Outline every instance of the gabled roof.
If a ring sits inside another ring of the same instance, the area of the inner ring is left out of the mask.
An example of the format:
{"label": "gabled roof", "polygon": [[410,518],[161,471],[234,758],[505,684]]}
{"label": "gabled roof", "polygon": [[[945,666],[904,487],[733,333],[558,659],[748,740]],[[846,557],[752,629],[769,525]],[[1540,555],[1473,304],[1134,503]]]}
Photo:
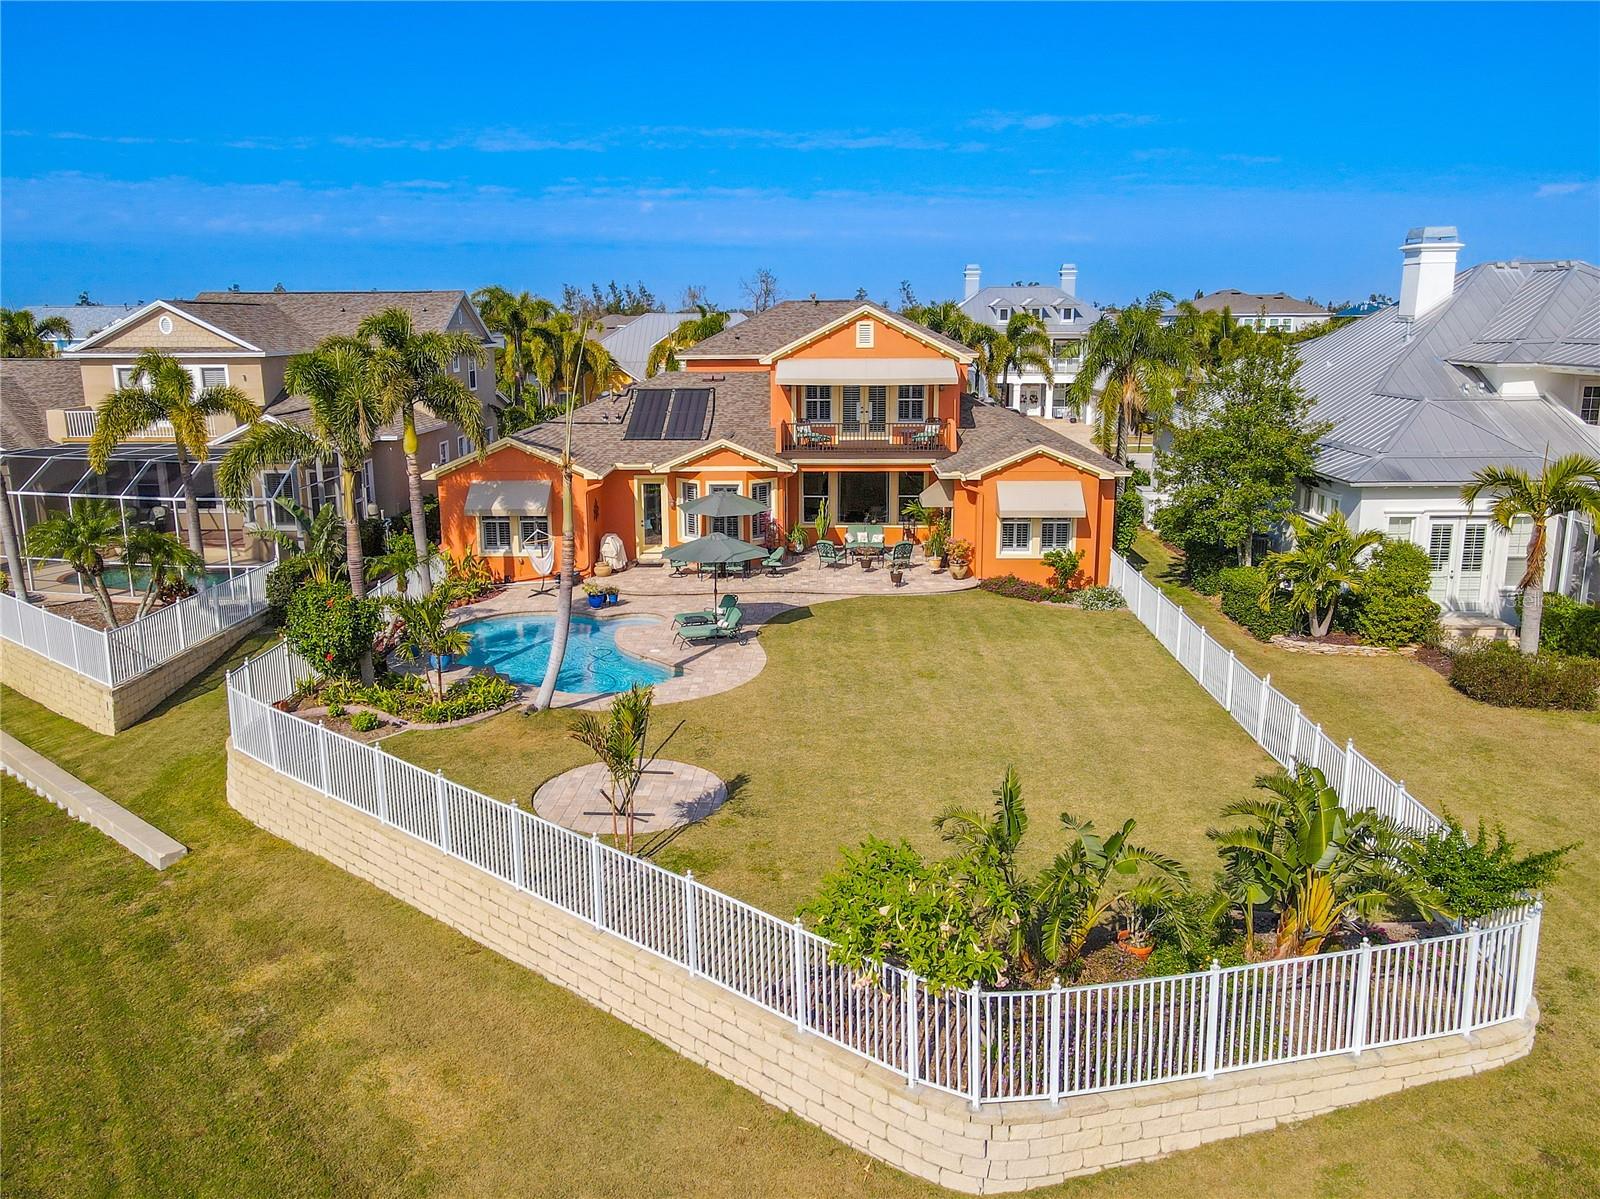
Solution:
{"label": "gabled roof", "polygon": [[[389,307],[405,308],[420,331],[445,331],[459,308],[465,304],[469,319],[481,333],[482,328],[464,290],[360,291],[199,292],[192,303],[265,307],[278,311],[308,342],[294,349],[306,349],[327,336],[353,334],[361,320]],[[238,307],[242,319],[249,319]]]}
{"label": "gabled roof", "polygon": [[1234,289],[1223,289],[1190,301],[1196,309],[1203,312],[1219,312],[1226,308],[1235,316],[1253,316],[1263,313],[1270,315],[1299,315],[1328,317],[1332,315],[1327,309],[1290,296],[1285,293],[1250,293]]}
{"label": "gabled roof", "polygon": [[862,315],[870,315],[965,361],[971,361],[972,351],[963,344],[869,301],[847,300],[799,300],[782,302],[698,344],[690,351],[678,356],[685,361],[703,358],[727,359],[742,358],[766,361],[780,352],[792,348]]}
{"label": "gabled roof", "polygon": [[958,477],[976,478],[1032,453],[1041,452],[1076,465],[1100,477],[1131,475],[1129,469],[1097,451],[1047,428],[1042,424],[1008,407],[985,403],[967,394],[962,396],[958,451],[934,464],[935,475],[942,478]]}
{"label": "gabled roof", "polygon": [[86,408],[81,369],[77,362],[56,358],[0,358],[0,449],[11,450],[42,447],[50,444],[45,413],[51,409]]}
{"label": "gabled roof", "polygon": [[52,318],[64,318],[71,327],[73,341],[82,340],[138,310],[143,305],[109,305],[88,304],[84,305],[22,305],[21,308],[32,313],[37,322]]}
{"label": "gabled roof", "polygon": [[959,302],[959,307],[971,317],[993,324],[998,323],[994,310],[998,307],[1017,309],[1033,307],[1076,310],[1081,314],[1078,320],[1044,317],[1048,329],[1081,330],[1100,319],[1101,312],[1097,307],[1056,286],[1039,284],[1027,286],[995,286],[982,288],[971,297]]}
{"label": "gabled roof", "polygon": [[[629,318],[602,336],[601,343],[632,380],[639,381],[645,379],[650,354],[657,345],[686,321],[698,318],[698,312],[652,312]],[[748,319],[741,313],[730,313],[728,327],[739,324]]]}
{"label": "gabled roof", "polygon": [[1404,321],[1390,306],[1303,345],[1298,382],[1315,401],[1311,419],[1334,423],[1319,449],[1318,470],[1330,477],[1359,484],[1463,483],[1485,465],[1515,465],[1537,471],[1546,457],[1571,452],[1600,453],[1600,436],[1546,397],[1508,398],[1497,394],[1487,375],[1475,365],[1519,363],[1564,366],[1600,364],[1600,272],[1586,262],[1486,263],[1458,275],[1450,298],[1415,322]]}

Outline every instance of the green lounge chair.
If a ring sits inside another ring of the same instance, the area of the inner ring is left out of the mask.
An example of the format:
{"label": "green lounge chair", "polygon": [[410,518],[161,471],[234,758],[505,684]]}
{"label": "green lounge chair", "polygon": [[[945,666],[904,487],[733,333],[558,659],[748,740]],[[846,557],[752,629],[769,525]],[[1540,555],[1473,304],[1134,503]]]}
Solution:
{"label": "green lounge chair", "polygon": [[763,560],[761,564],[770,576],[778,576],[785,560],[786,552],[783,546],[779,545]]}
{"label": "green lounge chair", "polygon": [[715,623],[723,612],[737,605],[737,596],[731,592],[720,597],[716,608],[692,612],[679,613],[673,617],[673,625],[705,625]]}
{"label": "green lounge chair", "polygon": [[726,609],[722,617],[713,624],[681,626],[675,631],[675,638],[686,646],[730,639],[742,639],[742,610],[736,606]]}
{"label": "green lounge chair", "polygon": [[817,543],[819,562],[819,568],[824,565],[848,565],[848,558],[846,552],[830,540],[824,539]]}

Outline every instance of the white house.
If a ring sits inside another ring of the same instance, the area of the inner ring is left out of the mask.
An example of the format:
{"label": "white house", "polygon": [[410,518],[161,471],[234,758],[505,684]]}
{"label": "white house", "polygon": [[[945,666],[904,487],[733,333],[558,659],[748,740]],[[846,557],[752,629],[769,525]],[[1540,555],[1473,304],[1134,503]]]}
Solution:
{"label": "white house", "polygon": [[[1449,613],[1478,614],[1514,623],[1513,596],[1525,566],[1531,524],[1505,533],[1489,519],[1484,501],[1469,511],[1459,493],[1478,468],[1494,465],[1516,466],[1536,474],[1547,460],[1574,452],[1600,456],[1600,270],[1588,263],[1567,260],[1490,262],[1456,273],[1460,243],[1454,226],[1413,228],[1404,239],[1400,302],[1304,344],[1299,381],[1315,402],[1313,419],[1334,425],[1320,444],[1316,485],[1303,488],[1299,507],[1312,519],[1340,509],[1353,526],[1411,540],[1428,551],[1434,566],[1432,595]],[[1553,522],[1547,588],[1590,602],[1600,600],[1600,541],[1590,523],[1572,516]]]}
{"label": "white house", "polygon": [[982,287],[980,266],[971,263],[965,267],[964,297],[959,306],[970,319],[993,328],[1003,328],[1016,312],[1030,312],[1042,320],[1053,343],[1052,382],[1047,382],[1042,372],[1034,368],[1013,374],[1003,385],[999,380],[979,379],[979,392],[1026,414],[1054,420],[1078,419],[1067,397],[1067,386],[1077,377],[1083,339],[1100,314],[1099,310],[1076,295],[1077,267],[1066,263],[1059,268],[1059,286],[1020,282],[1007,286]]}
{"label": "white house", "polygon": [[[1327,309],[1306,301],[1293,298],[1282,292],[1266,294],[1244,292],[1237,289],[1223,289],[1191,300],[1193,307],[1202,312],[1221,312],[1226,310],[1242,325],[1249,325],[1260,331],[1271,330],[1288,333],[1326,322],[1333,314]],[[1174,312],[1165,318],[1168,324],[1177,318]]]}

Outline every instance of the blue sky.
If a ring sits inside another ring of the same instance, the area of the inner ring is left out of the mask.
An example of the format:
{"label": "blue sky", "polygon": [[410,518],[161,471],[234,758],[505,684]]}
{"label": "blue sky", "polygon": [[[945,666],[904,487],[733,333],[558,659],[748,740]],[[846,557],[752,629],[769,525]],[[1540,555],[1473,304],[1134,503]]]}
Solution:
{"label": "blue sky", "polygon": [[1600,258],[1600,115],[1592,73],[1576,65],[1600,43],[1600,5],[1569,5],[787,6],[76,5],[6,4],[0,10],[0,294],[6,304],[147,299],[215,288],[475,287],[491,281],[552,294],[564,281],[643,280],[669,303],[690,283],[733,305],[742,279],[766,265],[789,294],[893,296],[902,278],[924,299],[958,294],[964,263],[981,262],[987,282],[1049,281],[1062,261],[1077,262],[1084,298],[1111,303],[1159,286],[1180,295],[1227,286],[1338,298],[1399,289],[1399,241],[1410,224],[1458,224],[1468,262],[1521,256]]}

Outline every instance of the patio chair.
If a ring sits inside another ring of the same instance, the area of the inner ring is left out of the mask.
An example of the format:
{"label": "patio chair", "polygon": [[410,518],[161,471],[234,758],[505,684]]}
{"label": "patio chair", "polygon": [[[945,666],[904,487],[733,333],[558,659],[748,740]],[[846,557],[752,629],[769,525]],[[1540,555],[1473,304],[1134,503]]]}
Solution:
{"label": "patio chair", "polygon": [[783,546],[779,545],[760,563],[766,570],[769,576],[778,576],[785,560],[786,552]]}
{"label": "patio chair", "polygon": [[910,540],[902,540],[891,547],[886,558],[886,563],[890,569],[904,569],[910,566],[912,558],[913,544]]}
{"label": "patio chair", "polygon": [[909,440],[911,446],[918,448],[930,448],[938,445],[941,431],[940,426],[936,423],[928,423],[920,430],[912,433]]}
{"label": "patio chair", "polygon": [[726,609],[723,614],[714,624],[681,626],[675,632],[675,638],[686,646],[733,639],[742,640],[742,610],[735,605]]}
{"label": "patio chair", "polygon": [[794,427],[793,433],[796,446],[802,448],[824,446],[831,445],[831,440],[827,434],[812,428],[809,424],[801,424]]}
{"label": "patio chair", "polygon": [[721,596],[716,607],[712,609],[681,613],[674,616],[673,625],[699,625],[715,623],[723,612],[737,605],[737,596],[731,592]]}
{"label": "patio chair", "polygon": [[830,540],[822,539],[817,544],[819,563],[819,568],[824,565],[848,565],[848,556],[846,552]]}

